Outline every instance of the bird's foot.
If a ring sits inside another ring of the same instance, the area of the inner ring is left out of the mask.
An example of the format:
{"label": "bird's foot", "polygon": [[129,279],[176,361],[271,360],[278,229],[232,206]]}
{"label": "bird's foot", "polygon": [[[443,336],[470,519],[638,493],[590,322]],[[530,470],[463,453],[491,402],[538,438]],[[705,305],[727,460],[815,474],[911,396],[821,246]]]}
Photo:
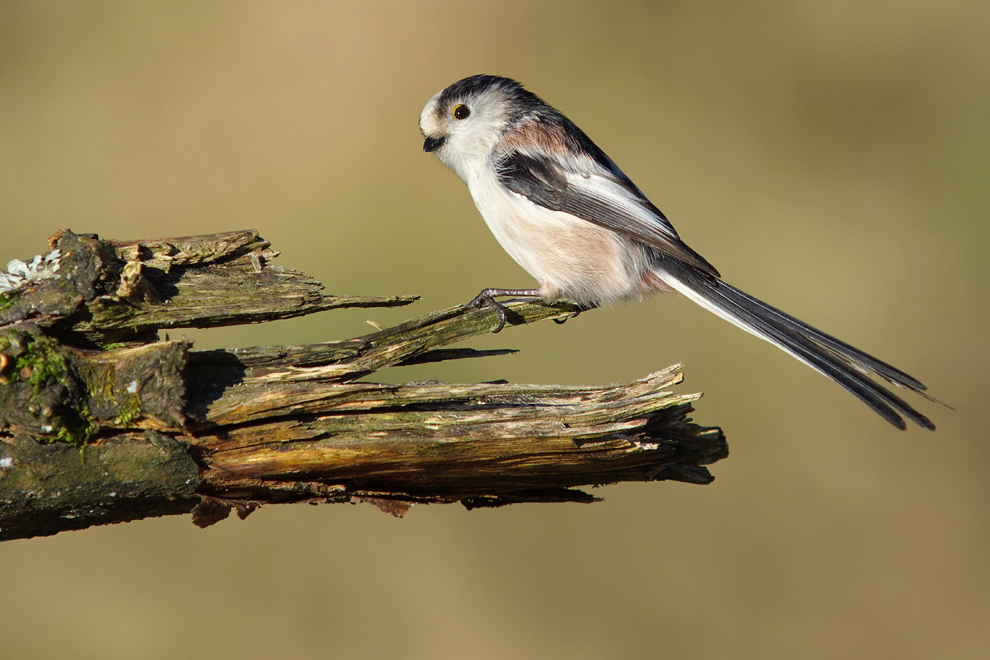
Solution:
{"label": "bird's foot", "polygon": [[563,324],[571,318],[575,318],[579,316],[582,312],[587,311],[594,309],[597,309],[600,305],[596,303],[588,303],[590,304],[578,305],[579,309],[572,314],[563,318],[554,318],[553,321],[558,324]]}
{"label": "bird's foot", "polygon": [[465,307],[479,307],[486,306],[492,309],[496,313],[498,320],[498,326],[491,332],[498,333],[504,328],[506,321],[506,307],[494,299],[497,297],[510,296],[519,296],[533,298],[539,298],[540,294],[539,290],[533,289],[505,289],[487,288],[480,293]]}

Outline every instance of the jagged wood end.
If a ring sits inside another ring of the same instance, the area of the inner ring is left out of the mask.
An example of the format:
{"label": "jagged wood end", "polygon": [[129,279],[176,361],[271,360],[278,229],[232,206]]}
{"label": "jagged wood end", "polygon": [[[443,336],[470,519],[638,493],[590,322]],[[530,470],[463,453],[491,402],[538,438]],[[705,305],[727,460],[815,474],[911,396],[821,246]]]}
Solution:
{"label": "jagged wood end", "polygon": [[[222,428],[218,434],[200,434],[195,441],[207,466],[200,491],[213,497],[242,501],[296,501],[316,498],[369,497],[407,503],[463,501],[468,507],[523,501],[560,501],[560,494],[576,487],[625,481],[676,480],[707,484],[712,478],[704,467],[728,455],[721,431],[695,426],[688,418],[695,395],[675,395],[662,389],[680,380],[677,373],[668,370],[628,384],[592,388],[497,385],[390,385],[358,384],[342,386],[357,394],[312,411],[307,418]],[[590,501],[574,490],[575,501]],[[329,483],[337,487],[333,493],[324,490]]]}
{"label": "jagged wood end", "polygon": [[372,383],[315,383],[293,390],[294,403],[283,419],[274,419],[263,403],[248,411],[249,403],[233,404],[226,413],[211,418],[216,427],[192,439],[207,467],[199,492],[211,497],[211,511],[221,502],[277,502],[365,498],[402,504],[460,501],[470,508],[526,501],[593,501],[575,487],[626,481],[674,480],[706,484],[713,479],[705,466],[727,456],[728,449],[720,429],[695,426],[687,417],[700,394],[676,395],[666,389],[682,381],[678,364],[634,382],[593,387],[516,385],[506,383],[385,385]]}
{"label": "jagged wood end", "polygon": [[28,320],[46,328],[54,328],[78,345],[82,340],[99,347],[112,343],[143,343],[157,338],[153,333],[160,329],[217,327],[291,318],[325,310],[348,307],[391,307],[405,305],[418,300],[418,296],[347,296],[324,294],[322,284],[298,271],[269,264],[278,254],[253,230],[190,237],[136,241],[101,240],[98,236],[62,230],[49,240],[57,267],[46,277],[12,296],[0,311],[0,326]]}

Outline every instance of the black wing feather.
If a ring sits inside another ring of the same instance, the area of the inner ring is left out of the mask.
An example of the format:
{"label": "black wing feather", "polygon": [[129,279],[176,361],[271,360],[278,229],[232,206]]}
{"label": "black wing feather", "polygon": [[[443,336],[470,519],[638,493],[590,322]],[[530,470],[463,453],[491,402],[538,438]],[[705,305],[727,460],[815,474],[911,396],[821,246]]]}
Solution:
{"label": "black wing feather", "polygon": [[605,172],[584,176],[601,176],[629,191],[629,200],[639,205],[657,220],[654,226],[610,201],[607,197],[595,194],[586,188],[579,188],[569,185],[566,172],[557,161],[543,157],[530,156],[514,150],[498,160],[499,183],[508,190],[525,197],[534,203],[554,211],[563,211],[594,224],[610,229],[656,249],[664,257],[673,257],[688,264],[713,277],[720,277],[718,271],[702,257],[681,241],[663,214],[645,198],[635,185],[610,162],[609,177]]}

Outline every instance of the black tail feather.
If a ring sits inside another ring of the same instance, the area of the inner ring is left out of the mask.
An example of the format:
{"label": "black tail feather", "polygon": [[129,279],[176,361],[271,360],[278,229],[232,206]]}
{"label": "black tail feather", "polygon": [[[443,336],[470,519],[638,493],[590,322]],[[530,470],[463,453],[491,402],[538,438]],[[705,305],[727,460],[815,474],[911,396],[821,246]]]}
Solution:
{"label": "black tail feather", "polygon": [[899,429],[907,428],[902,415],[923,428],[935,430],[934,424],[905,401],[869,377],[873,375],[891,384],[906,388],[932,400],[924,391],[926,387],[916,379],[886,363],[855,348],[721,281],[670,259],[664,265],[665,281],[687,297],[742,328],[774,344],[842,386]]}

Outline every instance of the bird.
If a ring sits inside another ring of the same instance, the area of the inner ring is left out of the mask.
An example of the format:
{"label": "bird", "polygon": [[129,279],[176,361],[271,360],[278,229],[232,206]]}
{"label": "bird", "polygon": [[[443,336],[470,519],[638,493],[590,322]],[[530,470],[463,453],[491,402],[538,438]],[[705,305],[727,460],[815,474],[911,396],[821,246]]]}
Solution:
{"label": "bird", "polygon": [[485,289],[467,305],[491,307],[499,318],[495,333],[505,325],[505,310],[495,298],[508,296],[535,298],[548,305],[565,299],[585,309],[627,301],[637,301],[650,294],[678,293],[744,330],[771,343],[843,387],[894,426],[904,431],[906,418],[924,429],[935,430],[933,422],[872,377],[937,402],[918,379],[724,282],[715,267],[682,240],[668,219],[596,144],[568,118],[512,78],[481,74],[464,78],[436,93],[425,105],[419,119],[424,151],[433,153],[465,182],[483,219],[506,252],[539,283],[539,289]]}

